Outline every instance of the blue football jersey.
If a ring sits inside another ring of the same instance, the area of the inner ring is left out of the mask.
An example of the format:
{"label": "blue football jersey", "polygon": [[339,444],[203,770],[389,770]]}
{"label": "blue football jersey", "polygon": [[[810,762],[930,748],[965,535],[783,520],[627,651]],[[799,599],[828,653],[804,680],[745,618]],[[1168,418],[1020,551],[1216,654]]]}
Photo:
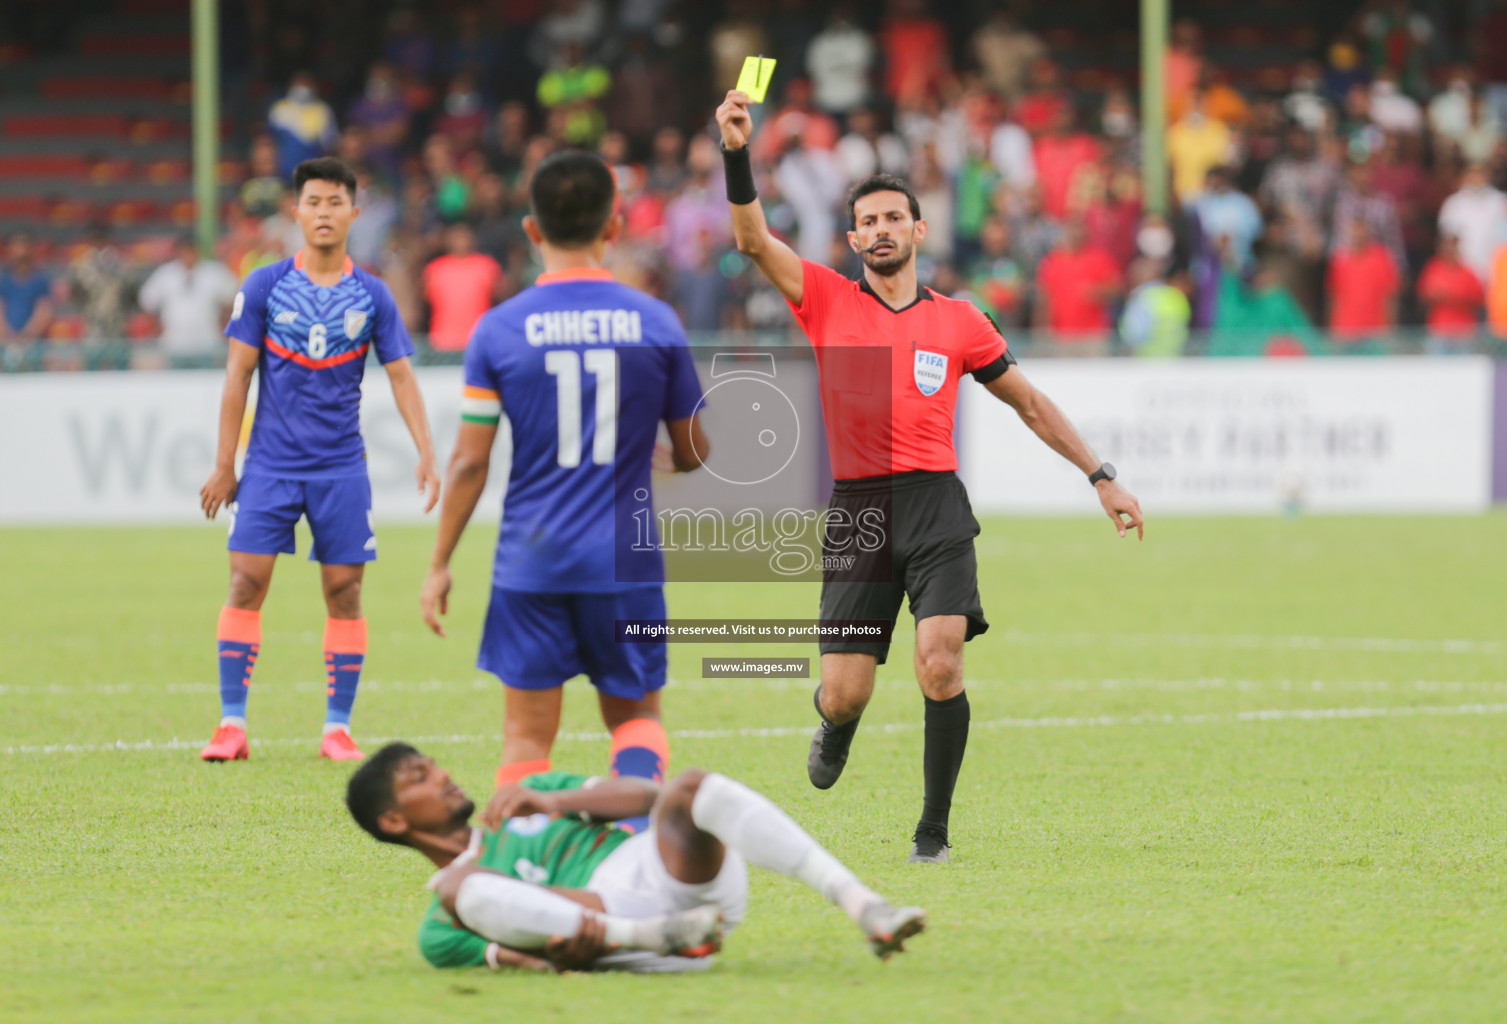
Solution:
{"label": "blue football jersey", "polygon": [[258,403],[243,469],[297,480],[365,473],[365,451],[359,423],[361,388],[368,349],[374,346],[383,365],[412,354],[415,349],[385,283],[347,260],[343,276],[331,287],[316,287],[302,270],[302,254],[251,272],[236,297],[225,335],[260,350]]}
{"label": "blue football jersey", "polygon": [[645,519],[653,530],[651,487],[651,464],[659,423],[691,417],[702,400],[702,391],[682,327],[669,305],[612,280],[606,271],[590,270],[542,274],[537,284],[483,315],[466,350],[464,419],[487,424],[505,414],[511,426],[513,451],[494,570],[494,587],[540,593],[604,593],[663,581],[663,563],[656,538],[634,538]]}

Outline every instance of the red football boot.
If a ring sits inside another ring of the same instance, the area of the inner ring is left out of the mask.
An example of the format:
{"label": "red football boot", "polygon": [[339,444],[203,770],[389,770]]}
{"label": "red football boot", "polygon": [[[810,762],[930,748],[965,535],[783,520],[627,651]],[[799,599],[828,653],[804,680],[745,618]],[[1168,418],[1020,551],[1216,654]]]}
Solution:
{"label": "red football boot", "polygon": [[321,745],[320,757],[338,761],[350,761],[363,759],[365,755],[356,745],[349,732],[344,729],[337,729],[324,734]]}
{"label": "red football boot", "polygon": [[234,725],[221,725],[216,731],[211,741],[200,753],[201,759],[210,762],[219,762],[245,760],[249,759],[249,745],[246,731],[242,728]]}

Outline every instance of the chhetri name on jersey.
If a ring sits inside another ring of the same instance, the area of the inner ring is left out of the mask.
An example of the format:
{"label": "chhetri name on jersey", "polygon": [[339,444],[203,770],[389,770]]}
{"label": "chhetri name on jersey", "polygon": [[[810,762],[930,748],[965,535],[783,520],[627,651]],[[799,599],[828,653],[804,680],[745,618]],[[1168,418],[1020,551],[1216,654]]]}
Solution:
{"label": "chhetri name on jersey", "polygon": [[641,315],[638,310],[603,309],[599,310],[563,310],[529,314],[524,320],[524,329],[528,343],[534,346],[564,344],[631,343],[642,341]]}

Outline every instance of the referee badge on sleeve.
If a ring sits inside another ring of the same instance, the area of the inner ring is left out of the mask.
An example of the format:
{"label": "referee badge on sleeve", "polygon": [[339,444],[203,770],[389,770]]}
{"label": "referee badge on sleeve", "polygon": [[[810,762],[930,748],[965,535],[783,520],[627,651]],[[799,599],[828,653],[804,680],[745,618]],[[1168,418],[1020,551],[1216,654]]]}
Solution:
{"label": "referee badge on sleeve", "polygon": [[917,349],[914,352],[914,364],[913,368],[914,380],[921,393],[926,396],[931,396],[944,386],[947,378],[948,355]]}

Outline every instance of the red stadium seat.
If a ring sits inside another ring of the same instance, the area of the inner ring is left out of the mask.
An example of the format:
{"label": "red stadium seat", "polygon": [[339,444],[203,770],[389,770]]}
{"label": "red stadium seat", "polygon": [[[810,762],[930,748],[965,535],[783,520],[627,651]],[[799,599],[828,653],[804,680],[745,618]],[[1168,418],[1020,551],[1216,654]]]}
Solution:
{"label": "red stadium seat", "polygon": [[0,135],[16,138],[102,136],[126,137],[129,126],[128,119],[119,115],[17,114],[8,116],[0,124]]}
{"label": "red stadium seat", "polygon": [[190,50],[190,36],[186,33],[137,33],[133,34],[93,33],[84,38],[80,47],[82,53],[93,56],[170,56],[187,55]]}
{"label": "red stadium seat", "polygon": [[48,204],[46,200],[38,197],[22,197],[0,196],[0,218],[41,218],[46,216],[48,212]]}
{"label": "red stadium seat", "polygon": [[0,177],[44,177],[48,178],[83,177],[90,172],[90,164],[83,157],[62,154],[54,155],[0,156]]}
{"label": "red stadium seat", "polygon": [[48,99],[113,98],[166,99],[172,98],[175,86],[173,82],[158,77],[136,76],[55,76],[45,80],[42,87],[42,96]]}

